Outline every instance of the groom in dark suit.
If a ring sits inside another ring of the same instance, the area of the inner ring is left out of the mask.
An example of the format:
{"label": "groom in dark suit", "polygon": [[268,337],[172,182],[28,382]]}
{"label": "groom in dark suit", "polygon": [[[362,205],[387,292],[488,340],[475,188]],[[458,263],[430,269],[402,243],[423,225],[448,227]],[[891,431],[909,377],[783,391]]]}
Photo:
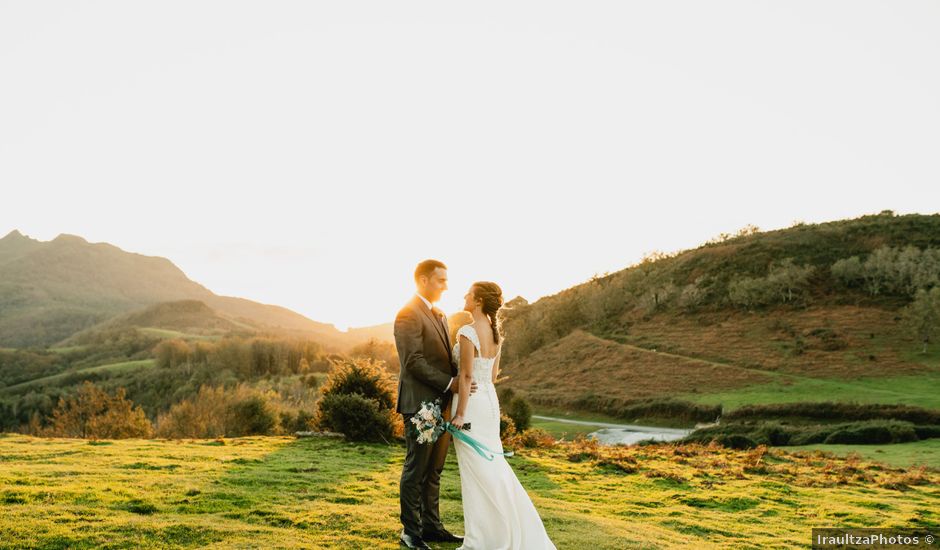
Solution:
{"label": "groom in dark suit", "polygon": [[[401,366],[398,389],[397,412],[402,413],[405,426],[406,454],[400,482],[401,521],[404,529],[400,537],[401,545],[408,548],[429,549],[425,541],[462,542],[462,538],[447,531],[441,523],[439,511],[440,476],[443,469],[451,434],[446,432],[433,444],[419,444],[411,419],[421,407],[422,402],[441,398],[442,414],[449,419],[451,398],[458,390],[457,368],[453,363],[447,320],[443,313],[433,305],[447,288],[447,273],[445,264],[436,260],[425,260],[418,264],[414,273],[417,294],[397,313],[394,325],[394,335]],[[471,386],[471,394],[477,388]]]}

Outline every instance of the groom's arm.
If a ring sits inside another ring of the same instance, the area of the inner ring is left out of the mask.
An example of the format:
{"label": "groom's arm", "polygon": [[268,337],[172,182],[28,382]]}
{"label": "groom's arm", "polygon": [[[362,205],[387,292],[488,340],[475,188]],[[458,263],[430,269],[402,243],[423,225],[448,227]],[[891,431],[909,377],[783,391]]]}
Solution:
{"label": "groom's arm", "polygon": [[416,316],[413,310],[405,308],[396,319],[394,326],[394,335],[404,369],[426,384],[443,393],[450,387],[453,381],[452,377],[433,367],[428,363],[423,353],[423,342],[421,326],[421,321]]}

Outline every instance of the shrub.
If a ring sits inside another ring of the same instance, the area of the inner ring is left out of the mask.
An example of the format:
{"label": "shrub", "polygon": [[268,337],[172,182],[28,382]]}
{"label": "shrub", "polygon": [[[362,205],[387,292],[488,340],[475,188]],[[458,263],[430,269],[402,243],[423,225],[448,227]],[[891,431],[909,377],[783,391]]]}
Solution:
{"label": "shrub", "polygon": [[315,424],[315,415],[305,410],[301,409],[293,419],[293,424],[292,424],[285,428],[289,432],[304,431],[309,431]]}
{"label": "shrub", "polygon": [[501,403],[506,403],[506,404],[510,403],[515,396],[514,390],[510,387],[505,387],[498,392],[498,398]]}
{"label": "shrub", "polygon": [[276,423],[275,414],[270,408],[267,402],[261,396],[253,396],[244,400],[238,401],[229,405],[228,412],[230,427],[227,431],[227,435],[236,437],[247,435],[265,435],[271,433]]}
{"label": "shrub", "polygon": [[351,440],[360,441],[389,441],[404,429],[394,411],[396,386],[391,376],[381,364],[367,358],[358,358],[335,362],[326,382],[321,389],[322,396],[319,402],[316,423],[320,428],[341,433]]}
{"label": "shrub", "polygon": [[508,442],[512,447],[541,448],[550,448],[555,446],[556,442],[555,438],[543,429],[533,428],[518,433],[513,437],[509,438]]}
{"label": "shrub", "polygon": [[531,405],[523,397],[514,397],[508,404],[506,408],[506,415],[511,418],[517,431],[521,432],[527,430],[531,426],[532,409]]}
{"label": "shrub", "polygon": [[722,405],[710,405],[669,398],[651,398],[627,400],[611,398],[605,398],[592,394],[587,394],[575,400],[573,404],[577,409],[588,410],[603,413],[623,420],[632,421],[643,418],[658,418],[679,419],[697,422],[712,422],[722,414]]}
{"label": "shrub", "polygon": [[790,440],[790,433],[782,426],[776,423],[768,423],[761,426],[757,433],[758,433],[758,441],[762,441],[773,446],[783,446],[788,444]]}
{"label": "shrub", "polygon": [[686,442],[707,443],[713,441],[721,442],[735,436],[742,436],[757,444],[770,445],[792,445],[796,446],[823,443],[870,444],[899,443],[940,436],[940,426],[932,425],[917,426],[910,422],[889,420],[867,420],[850,423],[815,425],[783,425],[775,422],[733,423],[697,430],[682,440]]}
{"label": "shrub", "polygon": [[342,433],[349,439],[355,441],[389,442],[392,438],[395,430],[389,411],[381,409],[378,401],[358,394],[331,394],[323,396],[319,403],[318,425],[325,429]]}
{"label": "shrub", "polygon": [[152,424],[140,406],[134,406],[133,402],[125,398],[125,387],[118,388],[114,396],[107,393],[90,382],[85,381],[79,389],[76,396],[67,399],[60,397],[57,407],[53,412],[49,428],[39,428],[37,435],[56,437],[97,438],[117,439],[122,438],[150,437],[153,431]]}
{"label": "shrub", "polygon": [[825,438],[824,443],[839,444],[881,444],[906,442],[918,440],[918,436],[912,424],[899,422],[871,422],[846,425],[840,429],[834,431]]}
{"label": "shrub", "polygon": [[504,412],[500,417],[500,438],[505,443],[509,441],[516,433],[515,426],[511,418],[509,418]]}
{"label": "shrub", "polygon": [[303,379],[305,386],[314,389],[318,388],[319,384],[319,380],[315,374],[309,374]]}
{"label": "shrub", "polygon": [[922,426],[915,426],[914,429],[919,439],[940,438],[940,425],[926,425]]}
{"label": "shrub", "polygon": [[387,410],[394,409],[397,387],[390,374],[379,363],[367,358],[354,359],[335,362],[326,382],[320,391],[324,396],[334,394],[358,394],[368,399],[372,399],[376,401],[380,409]]}
{"label": "shrub", "polygon": [[723,434],[718,436],[715,440],[717,443],[727,448],[736,449],[749,449],[754,448],[758,445],[752,438],[739,434]]}
{"label": "shrub", "polygon": [[785,403],[744,406],[729,412],[723,416],[723,420],[754,420],[786,417],[822,420],[851,420],[855,421],[881,419],[903,420],[921,424],[940,424],[940,411],[907,405],[895,404],[863,404],[852,402],[801,402],[797,403]]}

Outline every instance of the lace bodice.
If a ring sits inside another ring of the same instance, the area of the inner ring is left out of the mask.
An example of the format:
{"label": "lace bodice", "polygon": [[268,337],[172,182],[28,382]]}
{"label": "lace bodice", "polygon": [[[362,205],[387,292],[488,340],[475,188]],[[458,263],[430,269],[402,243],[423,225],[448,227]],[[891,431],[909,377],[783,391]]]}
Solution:
{"label": "lace bodice", "polygon": [[485,383],[492,383],[492,370],[496,357],[488,358],[482,356],[480,341],[476,330],[472,324],[468,324],[460,327],[457,332],[456,342],[453,349],[453,359],[458,368],[460,367],[460,335],[466,336],[474,346],[477,354],[473,360],[473,378],[478,384]]}

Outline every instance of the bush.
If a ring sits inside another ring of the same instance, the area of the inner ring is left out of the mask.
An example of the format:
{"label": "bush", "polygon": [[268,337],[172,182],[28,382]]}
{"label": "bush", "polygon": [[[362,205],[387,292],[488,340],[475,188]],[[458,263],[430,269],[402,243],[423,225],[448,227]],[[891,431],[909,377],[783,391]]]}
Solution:
{"label": "bush", "polygon": [[341,433],[351,440],[358,441],[383,441],[388,442],[403,429],[394,410],[396,391],[396,385],[390,374],[379,363],[367,358],[358,358],[335,363],[325,384],[321,389],[322,396],[319,402],[316,423],[320,428]]}
{"label": "bush", "polygon": [[913,426],[909,423],[889,422],[872,423],[849,425],[834,431],[825,438],[824,443],[831,444],[881,444],[907,442],[919,440]]}
{"label": "bush", "polygon": [[299,431],[310,431],[313,427],[315,423],[315,416],[306,410],[302,409],[295,413],[288,410],[280,412],[280,433],[287,434],[292,434]]}
{"label": "bush", "polygon": [[372,399],[376,401],[380,409],[387,410],[394,409],[397,387],[390,374],[379,363],[367,358],[358,359],[335,362],[326,382],[321,391],[324,396],[334,394],[358,394],[368,399]]}
{"label": "bush", "polygon": [[269,391],[263,392],[246,384],[238,384],[233,387],[201,385],[196,395],[178,402],[171,406],[169,410],[158,417],[156,435],[165,438],[201,438],[234,437],[255,434],[275,434],[278,426],[279,414],[272,402],[276,395]]}
{"label": "bush", "polygon": [[511,418],[509,418],[504,412],[500,417],[500,439],[505,443],[516,434],[515,426]]}
{"label": "bush", "polygon": [[527,430],[531,426],[532,409],[531,405],[523,397],[514,397],[508,404],[506,408],[506,415],[512,420],[516,430],[521,432]]}
{"label": "bush", "polygon": [[744,406],[729,412],[723,416],[723,420],[754,420],[786,417],[822,420],[850,420],[855,421],[881,419],[903,420],[920,424],[940,424],[940,411],[902,404],[863,404],[852,402],[801,402],[797,403],[788,403],[753,405]]}
{"label": "bush", "polygon": [[505,387],[498,392],[498,400],[502,403],[510,403],[515,396],[514,390],[510,387]]}
{"label": "bush", "polygon": [[236,437],[247,435],[266,435],[271,433],[276,423],[275,414],[269,407],[267,402],[261,396],[253,396],[228,406],[229,419],[231,423],[227,435]]}
{"label": "bush", "polygon": [[915,432],[919,439],[940,438],[940,425],[925,425],[923,426],[915,426],[914,428]]}
{"label": "bush", "polygon": [[319,384],[319,380],[315,374],[309,374],[303,378],[304,384],[307,387],[314,389],[318,388]]}
{"label": "bush", "polygon": [[355,441],[390,442],[394,433],[394,425],[391,418],[390,411],[381,409],[377,400],[364,397],[359,394],[331,394],[323,396],[319,403],[318,425],[323,428],[344,434],[348,439]]}
{"label": "bush", "polygon": [[519,446],[527,448],[550,448],[555,446],[556,442],[555,438],[543,429],[533,428],[518,433],[513,437],[509,438],[509,444],[514,447]]}
{"label": "bush", "polygon": [[573,405],[579,409],[603,413],[629,422],[644,418],[679,419],[695,422],[712,422],[722,414],[722,405],[710,405],[669,398],[652,398],[628,400],[601,397],[593,394],[587,394],[575,400]]}
{"label": "bush", "polygon": [[150,437],[153,431],[152,425],[142,408],[126,398],[125,387],[118,388],[113,396],[89,382],[84,382],[74,397],[67,398],[61,397],[54,411],[48,428],[40,428],[36,422],[38,436],[112,439]]}
{"label": "bush", "polygon": [[736,449],[749,449],[754,448],[758,445],[754,440],[749,437],[739,434],[723,434],[714,439],[717,443],[727,448]]}
{"label": "bush", "polygon": [[823,443],[862,444],[875,444],[898,443],[940,436],[940,426],[934,425],[917,426],[910,422],[887,420],[866,420],[861,422],[818,425],[783,425],[775,422],[733,423],[697,430],[682,440],[686,442],[707,443],[713,441],[723,442],[738,436],[744,437],[758,444],[779,446],[786,445],[796,446]]}
{"label": "bush", "polygon": [[788,444],[790,440],[790,433],[782,426],[776,423],[768,423],[763,425],[758,431],[758,441],[762,441],[773,446],[783,446]]}

